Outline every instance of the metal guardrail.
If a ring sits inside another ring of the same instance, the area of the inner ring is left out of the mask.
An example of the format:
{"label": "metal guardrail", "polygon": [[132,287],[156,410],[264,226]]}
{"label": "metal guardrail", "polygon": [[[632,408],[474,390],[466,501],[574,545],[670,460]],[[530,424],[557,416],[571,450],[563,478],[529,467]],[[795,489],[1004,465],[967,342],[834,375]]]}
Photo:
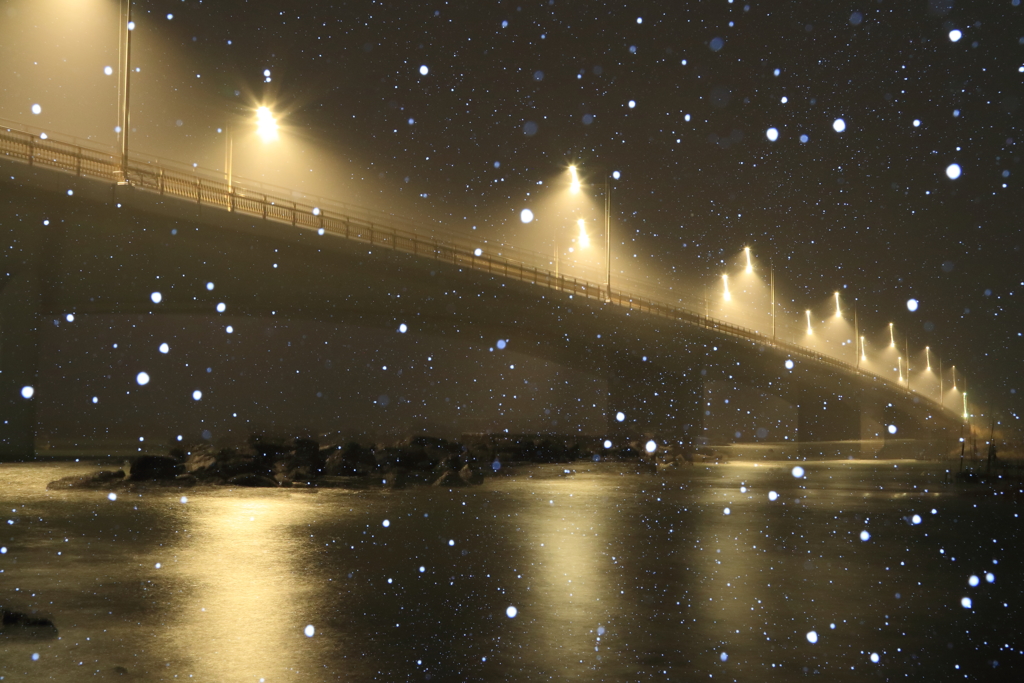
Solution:
{"label": "metal guardrail", "polygon": [[[457,267],[483,272],[614,305],[773,347],[800,359],[809,360],[855,375],[869,377],[888,385],[893,390],[910,395],[912,391],[883,377],[862,371],[854,365],[801,346],[774,338],[754,330],[715,319],[677,306],[613,289],[582,279],[556,274],[548,269],[505,257],[487,254],[473,244],[457,237],[428,238],[409,230],[402,230],[307,203],[245,188],[222,178],[209,177],[163,168],[154,164],[130,160],[126,179],[121,178],[120,160],[112,154],[76,144],[51,139],[12,128],[0,129],[0,156],[85,177],[113,183],[125,181],[133,187],[194,203],[303,228],[316,230],[353,240],[451,264]],[[916,395],[941,410],[947,410],[935,401],[921,394]]]}

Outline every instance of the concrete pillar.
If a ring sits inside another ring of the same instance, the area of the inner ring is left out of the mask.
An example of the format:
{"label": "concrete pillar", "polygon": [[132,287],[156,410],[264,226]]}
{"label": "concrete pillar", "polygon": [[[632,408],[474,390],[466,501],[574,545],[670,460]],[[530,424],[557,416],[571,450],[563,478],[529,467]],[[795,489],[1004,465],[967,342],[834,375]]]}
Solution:
{"label": "concrete pillar", "polygon": [[[41,305],[41,293],[39,273],[30,260],[19,262],[13,258],[0,261],[0,456],[24,458],[34,455],[35,449],[37,386],[39,351],[39,313]],[[30,399],[23,396],[24,387],[31,387],[36,393]]]}
{"label": "concrete pillar", "polygon": [[[662,437],[682,440],[688,443],[700,443],[703,436],[703,377],[699,370],[670,371],[634,356],[617,352],[609,362],[608,432],[623,439],[646,434],[656,434]],[[617,419],[619,412],[623,417],[622,422]]]}

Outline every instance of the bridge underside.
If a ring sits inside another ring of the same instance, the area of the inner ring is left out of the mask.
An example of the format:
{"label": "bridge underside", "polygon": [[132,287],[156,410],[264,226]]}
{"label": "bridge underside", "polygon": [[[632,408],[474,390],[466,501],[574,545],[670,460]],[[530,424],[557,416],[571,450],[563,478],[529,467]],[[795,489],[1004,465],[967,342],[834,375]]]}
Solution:
{"label": "bridge underside", "polygon": [[[603,434],[619,442],[643,435],[693,443],[776,442],[822,443],[911,437],[937,443],[952,439],[959,423],[881,382],[802,361],[788,371],[778,349],[559,292],[331,236],[197,207],[127,188],[117,188],[12,164],[3,165],[0,230],[5,248],[0,261],[0,453],[26,455],[48,444],[165,441],[174,435],[243,438],[249,431],[375,433],[431,432],[446,435],[484,431]],[[152,377],[144,387],[135,380],[140,371]],[[23,398],[23,387],[33,387],[35,396]]]}

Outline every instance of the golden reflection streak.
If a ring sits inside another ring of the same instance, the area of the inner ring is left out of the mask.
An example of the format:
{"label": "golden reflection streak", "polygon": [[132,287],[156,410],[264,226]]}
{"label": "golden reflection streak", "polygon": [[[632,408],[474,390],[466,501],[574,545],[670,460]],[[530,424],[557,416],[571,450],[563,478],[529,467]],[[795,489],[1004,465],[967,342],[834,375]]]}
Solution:
{"label": "golden reflection streak", "polygon": [[225,496],[197,497],[189,501],[185,520],[191,536],[177,555],[177,562],[165,567],[182,584],[194,588],[169,607],[179,620],[172,630],[171,652],[174,659],[191,658],[188,664],[198,680],[216,681],[273,679],[288,667],[305,668],[311,653],[300,653],[309,616],[297,614],[309,590],[302,580],[304,567],[313,564],[313,558],[302,559],[309,553],[309,545],[301,543],[296,527],[311,518],[308,502],[296,497],[268,496],[261,490]]}

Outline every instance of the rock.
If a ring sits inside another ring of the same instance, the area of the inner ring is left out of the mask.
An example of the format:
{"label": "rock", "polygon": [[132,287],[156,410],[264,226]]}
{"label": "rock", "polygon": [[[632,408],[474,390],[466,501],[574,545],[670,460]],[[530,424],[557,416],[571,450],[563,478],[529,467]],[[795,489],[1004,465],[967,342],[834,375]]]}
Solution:
{"label": "rock", "polygon": [[94,489],[111,488],[111,484],[119,484],[124,481],[125,473],[121,470],[103,471],[88,475],[81,475],[65,477],[48,483],[46,488],[50,490],[71,489]]}
{"label": "rock", "polygon": [[327,458],[323,469],[324,473],[333,476],[353,476],[364,475],[376,469],[377,465],[373,452],[369,449],[365,449],[355,442],[350,442],[341,449],[333,453]]}
{"label": "rock", "polygon": [[443,472],[433,483],[432,486],[439,487],[448,487],[450,488],[468,486],[470,484],[465,480],[454,470],[448,469]]}
{"label": "rock", "polygon": [[228,478],[225,483],[226,485],[246,487],[278,487],[278,482],[265,476],[250,472],[236,475]]}
{"label": "rock", "polygon": [[458,472],[459,477],[467,484],[476,485],[482,484],[483,480],[483,475],[474,470],[469,464],[465,464]]}
{"label": "rock", "polygon": [[58,636],[58,630],[50,619],[42,618],[37,618],[24,613],[5,609],[0,606],[0,613],[2,613],[2,620],[0,620],[0,635],[5,638],[28,639],[54,638]]}
{"label": "rock", "polygon": [[130,481],[165,480],[172,480],[182,472],[182,468],[174,458],[167,456],[143,455],[135,459],[131,466]]}

